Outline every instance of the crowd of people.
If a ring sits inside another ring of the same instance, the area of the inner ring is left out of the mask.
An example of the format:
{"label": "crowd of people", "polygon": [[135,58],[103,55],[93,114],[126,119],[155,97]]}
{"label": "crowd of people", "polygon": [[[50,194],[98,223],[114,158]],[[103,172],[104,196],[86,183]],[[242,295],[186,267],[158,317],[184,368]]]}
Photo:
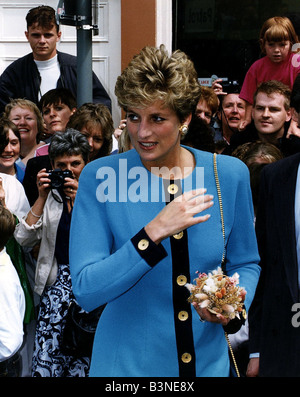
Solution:
{"label": "crowd of people", "polygon": [[[26,37],[33,51],[6,68],[0,77],[0,324],[0,377],[226,377],[231,375],[228,335],[241,376],[300,376],[300,345],[293,307],[299,301],[300,225],[299,219],[300,77],[292,47],[299,40],[291,21],[285,17],[272,17],[263,24],[260,34],[262,57],[251,66],[242,84],[223,85],[219,78],[210,87],[200,86],[192,59],[179,49],[169,54],[165,47],[146,47],[135,56],[117,79],[114,93],[125,116],[115,129],[111,114],[111,101],[99,79],[93,73],[93,102],[76,106],[76,58],[55,49],[61,35],[52,7],[38,6],[28,11]],[[188,286],[199,275],[212,273],[220,265],[229,277],[236,274],[247,293],[240,298],[248,315],[233,319],[196,302],[190,303]],[[66,331],[74,304],[80,318],[90,319],[89,314],[98,313],[93,348],[71,351],[66,341]],[[118,141],[118,150],[113,150],[113,140]]]}

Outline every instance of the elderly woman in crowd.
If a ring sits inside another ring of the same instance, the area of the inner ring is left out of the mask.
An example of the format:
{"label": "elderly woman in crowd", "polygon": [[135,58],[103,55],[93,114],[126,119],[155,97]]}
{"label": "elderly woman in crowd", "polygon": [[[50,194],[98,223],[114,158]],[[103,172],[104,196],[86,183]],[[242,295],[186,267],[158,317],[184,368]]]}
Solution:
{"label": "elderly woman in crowd", "polygon": [[[214,170],[213,154],[180,145],[181,136],[185,134],[199,98],[200,90],[194,65],[183,52],[175,51],[170,56],[162,45],[160,48],[146,47],[135,57],[117,80],[115,92],[119,103],[127,115],[126,124],[134,149],[88,163],[81,175],[73,213],[70,238],[70,266],[75,296],[81,306],[88,311],[106,303],[105,308],[99,321],[93,348],[90,376],[113,377],[141,376],[160,377],[229,376],[229,355],[223,327],[228,327],[232,320],[188,302],[189,292],[184,284],[192,283],[198,272],[207,273],[220,265],[224,246]],[[253,208],[247,167],[234,157],[218,156],[217,161],[220,185],[222,193],[225,228],[227,271],[229,275],[238,272],[241,284],[247,291],[245,306],[249,308],[259,278],[258,254],[253,223]]]}

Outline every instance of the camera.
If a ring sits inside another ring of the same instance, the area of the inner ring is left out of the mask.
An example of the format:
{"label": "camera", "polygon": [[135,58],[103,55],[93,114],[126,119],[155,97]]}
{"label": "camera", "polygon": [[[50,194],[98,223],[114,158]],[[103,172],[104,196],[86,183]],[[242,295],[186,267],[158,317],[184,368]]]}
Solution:
{"label": "camera", "polygon": [[237,80],[232,80],[227,77],[219,77],[215,75],[212,75],[211,78],[211,86],[216,79],[222,79],[221,84],[223,88],[223,92],[225,92],[229,94],[238,93],[240,93],[241,86]]}
{"label": "camera", "polygon": [[48,171],[49,175],[48,176],[51,181],[50,183],[50,187],[56,189],[58,189],[64,186],[65,180],[66,177],[73,178],[72,172],[70,170],[66,170],[56,169],[54,170],[52,170]]}
{"label": "camera", "polygon": [[223,83],[221,83],[223,87],[223,91],[229,93],[239,93],[241,88],[238,82],[239,81],[233,80],[229,80],[225,82]]}

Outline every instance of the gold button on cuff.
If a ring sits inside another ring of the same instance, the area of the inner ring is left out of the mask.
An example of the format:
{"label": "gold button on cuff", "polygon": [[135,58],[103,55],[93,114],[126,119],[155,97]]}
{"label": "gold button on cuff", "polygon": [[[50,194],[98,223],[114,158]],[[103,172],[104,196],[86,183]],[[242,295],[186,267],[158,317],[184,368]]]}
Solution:
{"label": "gold button on cuff", "polygon": [[144,251],[142,250],[146,250],[147,249],[149,245],[149,241],[147,239],[143,239],[139,241],[138,245],[138,249]]}
{"label": "gold button on cuff", "polygon": [[182,231],[178,233],[173,235],[173,238],[177,239],[181,239],[182,238],[184,233],[182,232],[184,231]]}
{"label": "gold button on cuff", "polygon": [[176,280],[178,285],[180,286],[184,286],[187,282],[187,280],[186,276],[182,275],[180,275],[176,278],[178,279]]}
{"label": "gold button on cuff", "polygon": [[184,353],[181,357],[182,362],[187,363],[189,363],[192,359],[192,357],[190,353]]}
{"label": "gold button on cuff", "polygon": [[185,311],[181,311],[178,313],[178,317],[180,321],[186,321],[188,318],[189,317],[188,312]]}
{"label": "gold button on cuff", "polygon": [[169,194],[175,195],[178,191],[178,186],[175,184],[170,184],[167,189]]}

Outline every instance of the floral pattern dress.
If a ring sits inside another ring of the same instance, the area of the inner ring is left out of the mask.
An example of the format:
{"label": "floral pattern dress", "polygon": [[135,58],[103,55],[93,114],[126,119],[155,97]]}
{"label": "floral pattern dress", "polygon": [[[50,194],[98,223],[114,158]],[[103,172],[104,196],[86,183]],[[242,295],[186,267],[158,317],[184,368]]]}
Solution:
{"label": "floral pattern dress", "polygon": [[67,207],[64,202],[64,208],[58,228],[56,240],[56,249],[55,253],[58,263],[58,272],[56,280],[54,284],[45,288],[41,297],[35,337],[34,349],[32,367],[32,377],[84,377],[88,376],[90,364],[90,357],[86,357],[78,358],[66,355],[62,352],[62,342],[63,332],[70,303],[75,300],[72,291],[72,283],[68,264],[61,264],[63,262],[68,263],[68,250],[69,232],[71,217],[71,213],[68,213]]}

